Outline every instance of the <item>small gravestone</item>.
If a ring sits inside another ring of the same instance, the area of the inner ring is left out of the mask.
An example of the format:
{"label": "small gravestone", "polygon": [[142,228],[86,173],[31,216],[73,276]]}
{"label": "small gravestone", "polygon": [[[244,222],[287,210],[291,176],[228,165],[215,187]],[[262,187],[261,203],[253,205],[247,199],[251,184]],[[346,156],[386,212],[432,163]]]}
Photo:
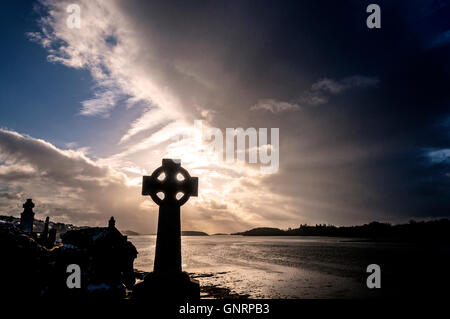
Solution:
{"label": "small gravestone", "polygon": [[154,271],[146,276],[143,282],[135,286],[134,292],[136,299],[151,298],[157,299],[164,298],[182,300],[199,299],[200,294],[198,282],[190,279],[187,273],[182,271],[181,250],[180,207],[187,202],[190,196],[197,196],[198,190],[198,177],[193,177],[182,167],[179,160],[163,159],[162,166],[158,168],[149,176],[143,176],[142,195],[149,195],[159,207],[158,226],[154,265]]}
{"label": "small gravestone", "polygon": [[42,233],[40,238],[43,242],[47,241],[48,237],[49,227],[49,217],[47,216],[45,220],[44,227],[44,229]]}
{"label": "small gravestone", "polygon": [[51,248],[55,246],[57,230],[55,228],[51,228],[53,229],[50,229],[49,234],[47,240],[46,246],[47,248]]}
{"label": "small gravestone", "polygon": [[30,233],[33,231],[34,215],[33,209],[35,206],[31,199],[27,199],[25,203],[23,205],[24,210],[21,214],[20,225],[21,229],[25,232]]}

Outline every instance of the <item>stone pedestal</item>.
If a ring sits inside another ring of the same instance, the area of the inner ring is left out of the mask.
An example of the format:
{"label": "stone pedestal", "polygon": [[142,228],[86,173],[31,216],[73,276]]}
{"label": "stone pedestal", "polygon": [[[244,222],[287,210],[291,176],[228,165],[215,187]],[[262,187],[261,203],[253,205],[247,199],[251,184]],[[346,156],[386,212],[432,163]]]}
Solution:
{"label": "stone pedestal", "polygon": [[150,302],[154,300],[173,301],[173,302],[186,301],[194,301],[200,299],[200,287],[198,281],[190,278],[186,272],[181,272],[172,274],[168,273],[157,273],[153,272],[146,275],[144,280],[133,288],[133,299],[140,301],[145,301]]}

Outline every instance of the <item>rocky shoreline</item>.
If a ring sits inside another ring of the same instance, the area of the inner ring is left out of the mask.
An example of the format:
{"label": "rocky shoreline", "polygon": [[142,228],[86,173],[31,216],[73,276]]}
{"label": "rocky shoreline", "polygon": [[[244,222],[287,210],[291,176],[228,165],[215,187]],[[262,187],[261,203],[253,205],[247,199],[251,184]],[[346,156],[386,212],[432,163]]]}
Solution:
{"label": "rocky shoreline", "polygon": [[[216,285],[200,285],[200,298],[203,299],[248,299],[250,295],[244,295],[238,294],[234,292],[229,288],[223,287]],[[208,277],[213,277],[218,275],[222,273],[188,273],[190,277],[194,279]],[[149,272],[142,271],[135,268],[135,272],[136,282],[141,281]]]}

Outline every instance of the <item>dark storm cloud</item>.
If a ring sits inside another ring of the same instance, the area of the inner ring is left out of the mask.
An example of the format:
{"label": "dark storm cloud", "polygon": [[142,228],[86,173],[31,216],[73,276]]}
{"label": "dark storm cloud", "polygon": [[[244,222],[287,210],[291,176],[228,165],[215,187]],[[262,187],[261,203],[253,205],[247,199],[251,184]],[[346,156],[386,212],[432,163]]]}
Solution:
{"label": "dark storm cloud", "polygon": [[[307,201],[305,214],[320,220],[341,223],[374,219],[397,220],[408,217],[445,216],[449,214],[450,204],[449,162],[431,163],[426,150],[449,148],[448,126],[443,125],[449,114],[449,66],[448,25],[449,7],[444,1],[378,1],[382,11],[382,29],[370,30],[365,25],[367,1],[306,1],[284,2],[238,1],[154,2],[127,1],[122,7],[136,18],[136,26],[143,33],[142,42],[150,38],[167,61],[185,61],[199,74],[220,87],[220,94],[215,91],[211,98],[199,91],[194,94],[180,83],[178,92],[190,100],[194,95],[203,106],[216,112],[212,122],[219,127],[280,127],[281,140],[280,173],[266,178],[274,192],[289,194],[295,203]],[[319,92],[329,94],[318,102],[314,108],[300,108],[307,92]],[[259,109],[272,111],[254,114]],[[241,110],[253,107],[251,113]],[[329,205],[317,205],[325,200]],[[284,110],[297,111],[282,114]]]}
{"label": "dark storm cloud", "polygon": [[10,200],[15,200],[19,199],[19,198],[18,194],[10,193],[0,193],[0,198]]}

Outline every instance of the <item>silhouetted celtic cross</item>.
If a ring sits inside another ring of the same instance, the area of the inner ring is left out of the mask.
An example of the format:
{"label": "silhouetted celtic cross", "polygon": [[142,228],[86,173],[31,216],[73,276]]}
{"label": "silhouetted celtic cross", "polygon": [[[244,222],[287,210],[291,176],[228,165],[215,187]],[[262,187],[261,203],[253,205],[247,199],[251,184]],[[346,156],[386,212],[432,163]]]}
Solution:
{"label": "silhouetted celtic cross", "polygon": [[[197,196],[198,188],[198,177],[191,177],[189,173],[183,168],[181,166],[180,160],[164,159],[162,161],[162,166],[156,169],[151,176],[144,176],[143,179],[142,195],[150,195],[154,202],[160,206],[166,204],[176,205],[181,206],[186,203],[190,196]],[[164,197],[160,198],[157,193],[163,193]],[[182,195],[181,197],[177,198],[177,195]]]}
{"label": "silhouetted celtic cross", "polygon": [[[181,166],[180,160],[162,159],[162,166],[156,169],[151,176],[143,176],[142,195],[150,195],[154,202],[159,206],[158,229],[155,255],[154,272],[181,272],[181,241],[180,218],[180,207],[187,202],[190,196],[198,196],[198,178],[189,176],[191,175]],[[160,193],[164,194],[160,197],[157,195]]]}

